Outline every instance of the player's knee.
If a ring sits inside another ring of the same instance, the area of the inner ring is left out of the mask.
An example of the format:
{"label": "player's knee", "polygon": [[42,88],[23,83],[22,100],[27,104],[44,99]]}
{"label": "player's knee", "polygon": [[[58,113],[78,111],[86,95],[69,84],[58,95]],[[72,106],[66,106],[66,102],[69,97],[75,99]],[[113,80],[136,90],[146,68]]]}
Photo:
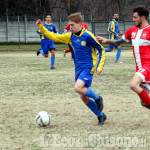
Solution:
{"label": "player's knee", "polygon": [[81,88],[79,86],[75,85],[75,92],[80,94],[81,92]]}
{"label": "player's knee", "polygon": [[48,56],[48,54],[44,54],[44,57],[47,58]]}
{"label": "player's knee", "polygon": [[113,49],[109,49],[110,53]]}
{"label": "player's knee", "polygon": [[83,102],[84,100],[84,95],[80,94],[80,98],[81,98]]}
{"label": "player's knee", "polygon": [[84,95],[85,94],[80,94],[80,97],[82,101],[86,104],[88,104],[90,101],[91,100]]}
{"label": "player's knee", "polygon": [[55,57],[55,51],[51,51],[51,56],[54,57]]}
{"label": "player's knee", "polygon": [[134,91],[136,91],[137,87],[136,84],[132,83],[131,81],[130,83],[130,88]]}

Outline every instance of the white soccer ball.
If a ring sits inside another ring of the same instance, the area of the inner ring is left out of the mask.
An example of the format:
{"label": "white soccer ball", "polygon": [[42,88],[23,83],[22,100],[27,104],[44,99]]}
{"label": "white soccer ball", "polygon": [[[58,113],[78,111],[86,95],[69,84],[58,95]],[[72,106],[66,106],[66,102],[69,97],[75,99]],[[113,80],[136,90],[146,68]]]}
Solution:
{"label": "white soccer ball", "polygon": [[36,115],[35,119],[37,124],[42,127],[46,127],[46,126],[50,125],[51,121],[51,117],[49,113],[45,111],[41,111]]}

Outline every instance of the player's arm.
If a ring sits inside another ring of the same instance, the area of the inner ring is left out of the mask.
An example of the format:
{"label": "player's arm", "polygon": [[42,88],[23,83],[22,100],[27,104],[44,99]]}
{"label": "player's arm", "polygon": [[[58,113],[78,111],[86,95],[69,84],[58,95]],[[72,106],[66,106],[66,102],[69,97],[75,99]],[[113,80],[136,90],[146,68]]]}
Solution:
{"label": "player's arm", "polygon": [[115,32],[115,24],[112,20],[109,24],[108,28],[108,32],[109,32],[115,35],[117,35],[119,34]]}
{"label": "player's arm", "polygon": [[108,39],[98,36],[96,36],[96,39],[102,43],[107,43],[114,46],[117,46],[125,42],[127,41],[122,38],[118,40],[112,40]]}
{"label": "player's arm", "polygon": [[100,44],[97,49],[99,50],[99,58],[96,70],[98,75],[99,74],[100,74],[104,66],[105,60],[105,51],[104,47]]}
{"label": "player's arm", "polygon": [[37,32],[38,33],[36,34],[41,35],[43,34],[38,27]]}
{"label": "player's arm", "polygon": [[97,74],[100,74],[103,68],[105,60],[105,50],[103,46],[97,41],[94,35],[91,35],[90,40],[90,44],[91,42],[92,47],[96,48],[99,52],[99,59],[97,65],[97,69],[96,67]]}
{"label": "player's arm", "polygon": [[54,41],[55,41],[67,44],[70,42],[71,32],[69,32],[65,34],[57,34],[53,32],[48,31],[43,25],[43,24],[40,19],[38,20],[37,20],[36,24],[43,34],[44,35],[48,38]]}
{"label": "player's arm", "polygon": [[57,31],[55,26],[54,24],[53,32],[56,33],[57,33]]}

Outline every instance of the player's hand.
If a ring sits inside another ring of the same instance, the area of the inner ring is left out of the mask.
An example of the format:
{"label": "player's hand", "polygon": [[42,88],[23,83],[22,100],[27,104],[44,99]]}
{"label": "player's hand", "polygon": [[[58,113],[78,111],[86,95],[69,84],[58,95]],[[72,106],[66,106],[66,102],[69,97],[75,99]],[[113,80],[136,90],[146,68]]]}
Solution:
{"label": "player's hand", "polygon": [[38,26],[39,24],[43,24],[43,23],[40,19],[38,21],[37,19],[36,26]]}
{"label": "player's hand", "polygon": [[108,41],[109,40],[99,36],[96,36],[96,38],[97,40],[102,42],[103,43],[107,43]]}
{"label": "player's hand", "polygon": [[118,34],[115,36],[119,38],[119,34]]}
{"label": "player's hand", "polygon": [[101,71],[96,71],[97,75],[100,75]]}

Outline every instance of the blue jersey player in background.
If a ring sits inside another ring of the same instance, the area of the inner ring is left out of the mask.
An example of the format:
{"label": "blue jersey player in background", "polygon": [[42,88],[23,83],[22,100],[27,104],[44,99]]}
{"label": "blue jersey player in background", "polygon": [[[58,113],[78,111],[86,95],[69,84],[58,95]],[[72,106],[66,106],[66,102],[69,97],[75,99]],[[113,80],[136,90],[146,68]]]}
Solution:
{"label": "blue jersey player in background", "polygon": [[[108,29],[109,35],[109,39],[114,40],[119,40],[119,35],[120,31],[119,30],[119,26],[118,22],[119,16],[116,12],[113,16],[113,20],[109,23]],[[115,62],[117,63],[121,63],[119,60],[121,53],[121,43],[119,46],[115,46],[109,45],[109,48],[105,48],[106,53],[107,52],[111,52],[112,51],[114,47],[118,49],[116,56],[116,58]]]}
{"label": "blue jersey player in background", "polygon": [[[41,48],[43,49],[39,49],[37,52],[37,56],[41,53],[46,59],[48,56],[48,51],[50,51],[51,55],[51,65],[50,69],[55,69],[54,65],[55,61],[55,48],[54,41],[53,41],[45,36],[44,36],[40,30],[40,29],[37,30],[37,34],[39,34],[41,39]],[[46,29],[51,32],[57,33],[57,31],[54,24],[51,23],[51,18],[50,14],[47,14],[45,20],[46,20],[43,24]]]}
{"label": "blue jersey player in background", "polygon": [[[56,34],[52,32],[49,32],[44,26],[40,19],[36,23],[36,24],[44,35],[54,41],[62,42],[63,43],[68,44],[72,52],[75,66],[75,92],[79,94],[79,95],[82,100],[87,106],[98,118],[98,125],[103,125],[105,120],[106,120],[106,115],[102,112],[103,108],[103,98],[94,92],[90,89],[94,72],[96,71],[96,72],[98,76],[101,72],[103,68],[105,60],[105,50],[103,46],[97,41],[94,35],[83,27],[82,26],[82,17],[80,13],[75,13],[68,16],[68,19],[71,32],[69,32],[61,34]],[[97,63],[97,56],[95,52],[95,48],[98,49],[99,53],[99,59]]]}

